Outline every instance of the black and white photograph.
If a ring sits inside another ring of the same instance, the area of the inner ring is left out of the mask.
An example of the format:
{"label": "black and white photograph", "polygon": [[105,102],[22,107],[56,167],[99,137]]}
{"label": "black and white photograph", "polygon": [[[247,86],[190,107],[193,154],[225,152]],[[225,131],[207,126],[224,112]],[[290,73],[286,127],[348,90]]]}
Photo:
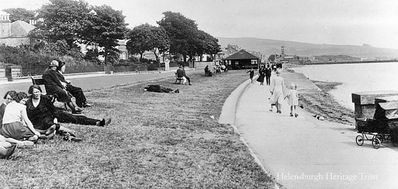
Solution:
{"label": "black and white photograph", "polygon": [[0,188],[186,188],[345,189],[395,189],[398,184],[398,0],[330,0],[326,1],[308,0],[33,0],[0,0]]}

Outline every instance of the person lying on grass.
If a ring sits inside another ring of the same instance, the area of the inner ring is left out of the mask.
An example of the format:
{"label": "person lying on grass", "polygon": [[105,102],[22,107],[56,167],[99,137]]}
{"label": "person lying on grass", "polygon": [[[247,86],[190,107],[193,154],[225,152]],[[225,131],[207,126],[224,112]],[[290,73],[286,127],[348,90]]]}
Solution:
{"label": "person lying on grass", "polygon": [[179,93],[179,89],[174,90],[170,88],[163,87],[159,85],[149,85],[143,89],[146,91],[152,92],[167,93]]}

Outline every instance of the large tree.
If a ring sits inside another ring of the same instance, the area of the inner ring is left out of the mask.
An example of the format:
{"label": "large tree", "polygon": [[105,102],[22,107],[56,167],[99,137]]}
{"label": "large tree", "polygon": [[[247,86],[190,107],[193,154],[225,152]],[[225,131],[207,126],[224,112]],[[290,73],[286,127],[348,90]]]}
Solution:
{"label": "large tree", "polygon": [[85,28],[84,30],[85,36],[81,38],[85,40],[83,41],[88,44],[93,44],[99,47],[102,47],[103,49],[101,53],[105,58],[105,64],[112,64],[118,60],[119,54],[119,50],[115,47],[119,46],[118,41],[125,38],[125,34],[127,30],[125,20],[125,16],[123,16],[122,12],[114,9],[107,5],[93,7],[93,10],[89,12],[90,17],[85,23]]}
{"label": "large tree", "polygon": [[74,46],[75,42],[79,42],[84,33],[82,32],[87,25],[85,25],[85,21],[89,19],[89,13],[90,9],[89,4],[81,0],[79,1],[71,0],[49,0],[50,3],[42,6],[39,13],[40,17],[44,19],[43,23],[39,25],[33,33],[39,34],[44,36],[46,40],[50,42],[54,42],[60,40],[65,40],[71,49]]}
{"label": "large tree", "polygon": [[112,63],[118,60],[119,51],[115,47],[119,45],[118,40],[124,39],[127,24],[125,22],[121,11],[117,11],[106,5],[98,6],[91,6],[83,0],[50,0],[49,4],[43,6],[40,11],[40,17],[44,19],[44,22],[38,26],[35,30],[31,32],[30,37],[42,39],[49,42],[66,41],[70,49],[71,49],[80,44],[92,45],[96,47],[101,47],[101,53],[105,58],[105,63]]}
{"label": "large tree", "polygon": [[212,56],[214,59],[214,55],[221,51],[220,46],[218,43],[218,39],[217,39],[209,34],[201,30],[197,30],[192,38],[193,40],[190,44],[189,56],[193,59],[193,56],[200,56],[204,54],[208,54]]}
{"label": "large tree", "polygon": [[10,9],[6,9],[2,10],[8,13],[9,15],[10,13],[10,18],[11,22],[18,21],[16,20],[21,20],[29,23],[29,21],[34,19],[35,17],[35,12],[31,10],[29,10],[22,8],[8,8]]}
{"label": "large tree", "polygon": [[158,62],[159,60],[159,54],[166,52],[169,49],[170,45],[169,37],[164,29],[160,27],[152,26],[148,24],[145,24],[134,27],[127,35],[128,40],[127,44],[127,48],[131,54],[140,54],[140,59],[142,59],[143,53],[146,51],[153,51]]}
{"label": "large tree", "polygon": [[174,54],[182,54],[184,58],[184,61],[186,61],[188,55],[192,53],[189,52],[192,51],[192,45],[196,42],[197,30],[198,30],[197,25],[194,20],[189,19],[182,15],[183,14],[167,11],[169,12],[163,12],[164,16],[161,20],[157,22],[160,26],[164,28],[170,38],[170,52]]}

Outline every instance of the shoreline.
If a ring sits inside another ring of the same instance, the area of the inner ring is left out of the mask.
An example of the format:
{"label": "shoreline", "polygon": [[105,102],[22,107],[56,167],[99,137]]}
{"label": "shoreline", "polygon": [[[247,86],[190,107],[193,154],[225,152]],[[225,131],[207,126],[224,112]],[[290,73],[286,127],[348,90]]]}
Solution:
{"label": "shoreline", "polygon": [[328,120],[344,124],[354,125],[355,121],[354,120],[354,112],[351,110],[345,107],[336,101],[332,95],[327,92],[331,90],[342,83],[332,82],[317,81],[309,80],[321,89],[321,91],[314,93],[306,93],[300,94],[300,98],[305,110],[310,113],[322,116]]}
{"label": "shoreline", "polygon": [[[345,107],[336,101],[332,95],[327,92],[333,89],[337,86],[343,84],[338,82],[331,82],[310,80],[307,76],[305,76],[308,80],[318,87],[320,90],[317,91],[313,90],[309,92],[305,92],[301,93],[299,91],[299,106],[306,111],[314,115],[319,115],[323,117],[327,120],[339,123],[351,125],[355,125],[354,116],[354,112],[351,110]],[[285,67],[286,71],[291,72],[289,73],[300,74],[289,68],[292,68],[301,66],[303,65],[294,65],[290,64]]]}

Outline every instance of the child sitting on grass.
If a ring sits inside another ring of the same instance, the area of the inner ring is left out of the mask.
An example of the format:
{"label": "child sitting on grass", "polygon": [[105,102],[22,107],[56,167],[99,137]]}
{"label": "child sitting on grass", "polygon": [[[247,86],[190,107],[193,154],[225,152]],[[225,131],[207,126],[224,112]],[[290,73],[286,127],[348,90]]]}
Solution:
{"label": "child sitting on grass", "polygon": [[295,117],[299,117],[298,116],[296,109],[298,105],[298,98],[297,85],[293,83],[292,83],[290,88],[288,92],[288,95],[284,98],[288,98],[288,103],[290,107],[291,113],[290,111],[290,115],[292,118],[294,114]]}

